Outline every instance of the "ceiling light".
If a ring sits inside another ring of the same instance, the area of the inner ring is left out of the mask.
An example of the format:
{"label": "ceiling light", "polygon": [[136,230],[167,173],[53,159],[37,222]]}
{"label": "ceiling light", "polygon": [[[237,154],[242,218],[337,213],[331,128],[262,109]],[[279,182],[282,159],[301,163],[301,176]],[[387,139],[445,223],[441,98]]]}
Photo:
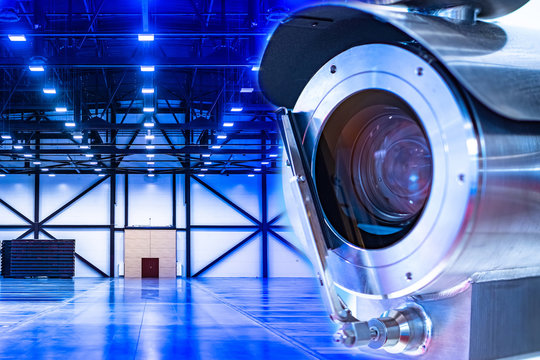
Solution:
{"label": "ceiling light", "polygon": [[143,112],[154,112],[155,110],[155,108],[153,107],[143,107]]}
{"label": "ceiling light", "polygon": [[50,170],[47,168],[42,168],[41,171],[43,172],[47,172]]}
{"label": "ceiling light", "polygon": [[147,165],[153,165],[156,163],[154,162],[147,162]]}
{"label": "ceiling light", "polygon": [[34,161],[33,164],[36,165],[41,165],[41,162],[39,161]]}
{"label": "ceiling light", "polygon": [[154,122],[150,121],[146,121],[145,123],[144,121],[144,127],[151,128],[155,126]]}
{"label": "ceiling light", "polygon": [[0,174],[0,177],[5,177],[7,175],[3,174]]}
{"label": "ceiling light", "polygon": [[221,145],[215,145],[211,146],[211,149],[220,149],[221,147]]}
{"label": "ceiling light", "polygon": [[76,123],[74,122],[66,122],[65,125],[67,127],[75,127],[76,125]]}
{"label": "ceiling light", "polygon": [[154,34],[138,34],[138,41],[154,41]]}
{"label": "ceiling light", "polygon": [[234,126],[234,122],[224,122],[223,125],[223,127],[232,127]]}
{"label": "ceiling light", "polygon": [[255,168],[254,170],[255,172],[259,172],[262,170],[259,168]]}
{"label": "ceiling light", "polygon": [[94,171],[96,172],[100,172],[103,170],[100,168],[95,168]]}
{"label": "ceiling light", "polygon": [[88,163],[91,165],[96,165],[99,163],[95,161],[93,161]]}
{"label": "ceiling light", "polygon": [[148,171],[151,172],[155,170],[154,168],[149,168]]}
{"label": "ceiling light", "polygon": [[73,139],[77,139],[78,140],[83,139],[83,135],[81,134],[75,134],[74,136],[73,134]]}
{"label": "ceiling light", "polygon": [[79,148],[82,149],[88,149],[91,147],[87,145],[80,145]]}
{"label": "ceiling light", "polygon": [[146,145],[146,149],[150,150],[155,149],[155,146],[153,145]]}
{"label": "ceiling light", "polygon": [[155,175],[151,173],[146,176],[150,177],[154,177]]}
{"label": "ceiling light", "polygon": [[1,138],[4,140],[8,140],[12,139],[11,135],[7,134],[3,134],[5,135],[1,135]]}
{"label": "ceiling light", "polygon": [[89,158],[93,158],[95,156],[92,154],[85,154],[85,157]]}
{"label": "ceiling light", "polygon": [[253,67],[252,65],[251,71],[258,71],[260,70],[260,66],[256,65],[254,65]]}
{"label": "ceiling light", "polygon": [[248,174],[248,177],[253,177],[256,175],[252,174]]}
{"label": "ceiling light", "polygon": [[27,158],[29,158],[33,156],[30,154],[24,154],[23,156]]}
{"label": "ceiling light", "polygon": [[206,161],[205,160],[204,165],[210,165],[213,163],[210,161]]}
{"label": "ceiling light", "polygon": [[57,112],[67,112],[67,108],[65,107],[56,107],[55,110]]}
{"label": "ceiling light", "polygon": [[52,174],[47,175],[50,177],[54,177],[57,175],[50,173]]}
{"label": "ceiling light", "polygon": [[149,65],[141,65],[140,70],[143,72],[151,72],[155,71],[155,67],[153,65],[147,66]]}
{"label": "ceiling light", "polygon": [[231,107],[230,111],[233,112],[241,112],[243,111],[243,107]]}
{"label": "ceiling light", "polygon": [[56,94],[56,89],[54,88],[43,88],[43,93],[46,94]]}
{"label": "ceiling light", "polygon": [[142,90],[141,90],[143,94],[154,94],[155,90],[154,88],[147,88],[143,87]]}
{"label": "ceiling light", "polygon": [[155,136],[150,134],[146,134],[148,135],[145,135],[145,139],[148,140],[154,140]]}
{"label": "ceiling light", "polygon": [[149,158],[153,158],[156,156],[153,154],[147,154],[146,157]]}
{"label": "ceiling light", "polygon": [[17,150],[19,150],[23,149],[23,146],[21,145],[14,145],[13,148]]}
{"label": "ceiling light", "polygon": [[103,174],[98,174],[99,177],[104,177],[107,175]]}
{"label": "ceiling light", "polygon": [[44,66],[40,65],[29,65],[28,67],[31,72],[43,72],[45,71]]}
{"label": "ceiling light", "polygon": [[271,158],[275,158],[279,156],[276,154],[270,154],[269,157]]}
{"label": "ceiling light", "polygon": [[196,176],[200,177],[204,177],[206,175],[204,174],[199,174]]}
{"label": "ceiling light", "polygon": [[211,156],[211,154],[202,154],[202,157],[207,157],[207,158]]}
{"label": "ceiling light", "polygon": [[217,139],[226,139],[227,137],[227,135],[225,134],[218,134],[217,137]]}
{"label": "ceiling light", "polygon": [[270,163],[268,161],[265,161],[261,162],[261,165],[267,165]]}
{"label": "ceiling light", "polygon": [[252,93],[254,92],[254,88],[250,88],[252,87],[248,88],[241,88],[240,93]]}
{"label": "ceiling light", "polygon": [[24,34],[9,34],[8,37],[10,41],[15,42],[25,42],[26,40],[26,38]]}
{"label": "ceiling light", "polygon": [[205,172],[209,170],[207,168],[203,168],[202,167],[201,171]]}

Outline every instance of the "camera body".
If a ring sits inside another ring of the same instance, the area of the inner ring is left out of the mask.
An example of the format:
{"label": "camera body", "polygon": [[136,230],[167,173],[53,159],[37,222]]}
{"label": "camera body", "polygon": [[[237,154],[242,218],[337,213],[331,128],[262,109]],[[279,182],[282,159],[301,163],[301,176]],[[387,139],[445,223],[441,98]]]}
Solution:
{"label": "camera body", "polygon": [[540,50],[533,55],[526,36],[510,37],[511,30],[470,18],[448,19],[424,14],[383,9],[360,3],[352,6],[326,5],[301,10],[283,23],[270,40],[260,67],[260,87],[271,102],[282,107],[280,118],[289,166],[284,169],[284,183],[295,207],[289,209],[306,250],[317,270],[326,302],[333,319],[342,326],[335,338],[349,347],[365,345],[379,355],[382,348],[395,357],[422,356],[435,359],[462,358],[488,359],[540,351],[540,256],[540,177],[540,69]]}

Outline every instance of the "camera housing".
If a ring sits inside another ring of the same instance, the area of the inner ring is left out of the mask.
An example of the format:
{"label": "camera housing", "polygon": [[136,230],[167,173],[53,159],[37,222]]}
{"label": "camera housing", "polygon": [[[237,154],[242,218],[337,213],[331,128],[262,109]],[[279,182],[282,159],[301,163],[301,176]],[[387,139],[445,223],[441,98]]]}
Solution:
{"label": "camera housing", "polygon": [[[326,5],[301,10],[279,26],[270,40],[261,63],[260,86],[269,101],[284,108],[280,117],[290,168],[283,171],[287,187],[293,178],[289,204],[296,204],[298,233],[318,272],[330,313],[337,322],[344,324],[337,338],[346,344],[363,345],[409,356],[426,353],[431,358],[491,358],[539,351],[540,310],[531,301],[540,294],[540,257],[532,255],[540,252],[540,69],[540,51],[531,54],[527,36],[510,37],[513,30],[473,19],[452,19],[359,4],[350,6]],[[460,329],[466,348],[459,348],[445,337],[445,331]],[[381,333],[390,334],[396,328],[406,328],[418,335],[412,341],[399,333],[380,342]],[[504,331],[490,328],[488,317],[497,316]],[[511,315],[500,315],[508,310],[503,303],[510,300],[518,304]],[[512,11],[501,2],[485,4],[504,12]],[[525,341],[514,341],[511,332],[527,333]],[[485,17],[498,12],[485,10]]]}

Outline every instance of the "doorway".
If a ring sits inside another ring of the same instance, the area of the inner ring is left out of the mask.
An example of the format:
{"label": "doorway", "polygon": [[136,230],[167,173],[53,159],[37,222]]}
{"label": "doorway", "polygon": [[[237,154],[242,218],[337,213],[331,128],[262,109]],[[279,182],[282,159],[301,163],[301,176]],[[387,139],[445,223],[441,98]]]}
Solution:
{"label": "doorway", "polygon": [[159,276],[159,258],[142,258],[141,264],[142,268],[142,278],[158,278]]}

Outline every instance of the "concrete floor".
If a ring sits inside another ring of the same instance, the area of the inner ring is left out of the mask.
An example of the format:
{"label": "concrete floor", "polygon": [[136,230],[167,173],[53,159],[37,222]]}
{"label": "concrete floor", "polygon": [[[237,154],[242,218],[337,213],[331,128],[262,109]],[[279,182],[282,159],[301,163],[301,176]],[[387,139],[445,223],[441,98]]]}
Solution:
{"label": "concrete floor", "polygon": [[335,328],[326,314],[314,279],[201,279],[188,281],[181,279],[99,279],[79,278],[74,280],[0,279],[0,359],[236,359],[321,359],[358,360],[364,357],[333,342],[332,338]]}

